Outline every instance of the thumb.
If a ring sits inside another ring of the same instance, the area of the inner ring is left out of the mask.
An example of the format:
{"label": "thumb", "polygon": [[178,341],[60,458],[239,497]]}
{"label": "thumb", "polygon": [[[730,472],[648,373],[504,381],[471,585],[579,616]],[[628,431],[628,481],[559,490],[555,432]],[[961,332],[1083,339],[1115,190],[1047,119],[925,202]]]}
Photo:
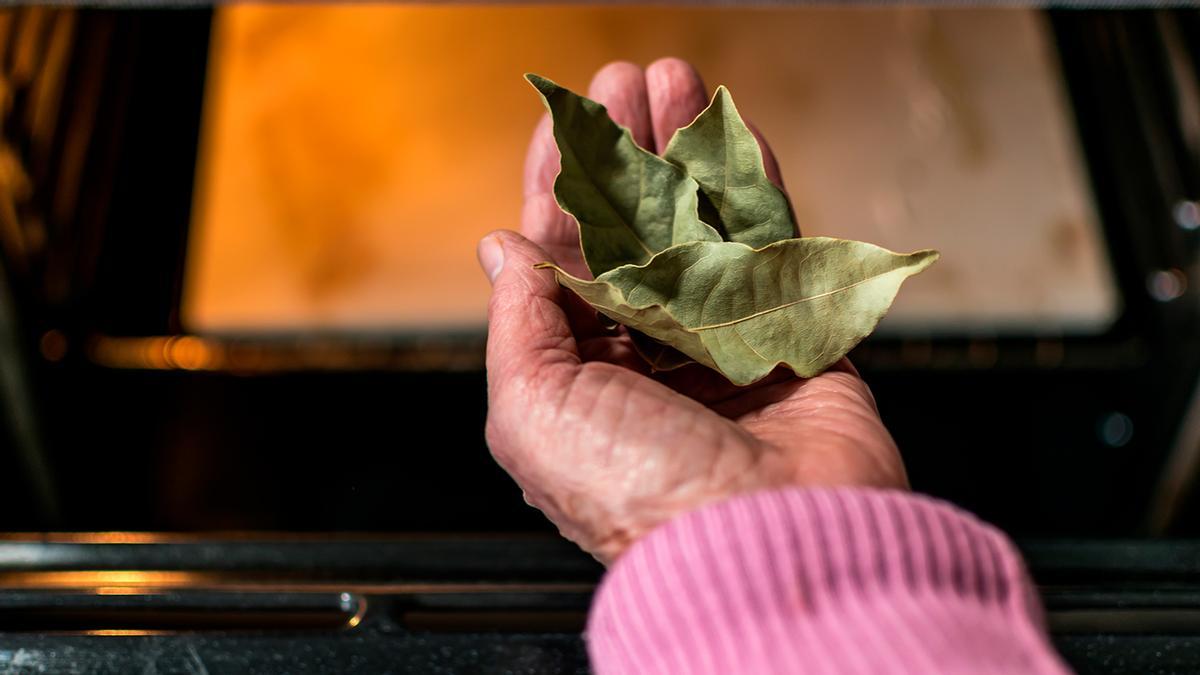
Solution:
{"label": "thumb", "polygon": [[576,345],[564,307],[566,297],[550,271],[533,269],[534,264],[553,260],[543,249],[515,232],[501,230],[489,234],[480,241],[477,252],[480,264],[493,286],[488,315],[487,365],[490,392],[492,396],[502,395],[512,383],[523,381],[528,377],[543,377],[547,366],[579,364]]}

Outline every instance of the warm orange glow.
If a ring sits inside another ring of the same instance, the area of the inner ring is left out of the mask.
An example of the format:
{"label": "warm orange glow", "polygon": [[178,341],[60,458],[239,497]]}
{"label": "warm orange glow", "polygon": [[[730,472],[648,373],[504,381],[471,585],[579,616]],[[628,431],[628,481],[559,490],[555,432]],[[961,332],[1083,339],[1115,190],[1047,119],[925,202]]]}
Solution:
{"label": "warm orange glow", "polygon": [[432,340],[417,339],[406,341],[384,337],[380,339],[299,338],[291,340],[222,339],[187,336],[114,337],[95,335],[88,343],[88,357],[95,364],[111,368],[163,370],[210,370],[240,372],[274,372],[304,370],[360,370],[453,371],[476,370],[482,367],[483,339],[469,336],[458,340],[444,338]]}
{"label": "warm orange glow", "polygon": [[115,339],[104,337],[95,337],[88,343],[88,358],[101,365],[117,368],[165,369],[171,365],[167,357],[167,348],[172,338],[166,337],[127,338]]}
{"label": "warm orange glow", "polygon": [[361,624],[366,614],[368,608],[368,604],[365,597],[358,597],[356,601],[356,610],[354,615],[347,622],[346,627],[349,629],[355,628]]}
{"label": "warm orange glow", "polygon": [[175,588],[202,585],[211,579],[211,575],[193,572],[121,570],[88,571],[20,572],[0,573],[0,587],[52,588],[57,589],[90,589],[107,588],[109,594],[114,594],[114,588],[145,589]]}
{"label": "warm orange glow", "polygon": [[142,636],[165,635],[170,633],[167,631],[143,630],[137,629],[99,629],[97,630],[86,630],[81,633],[85,635],[96,636]]}
{"label": "warm orange glow", "polygon": [[91,592],[97,595],[108,596],[121,596],[144,595],[148,593],[147,589],[143,587],[133,586],[105,586],[91,589]]}
{"label": "warm orange glow", "polygon": [[0,541],[29,541],[63,543],[109,544],[149,544],[182,539],[186,539],[186,535],[170,533],[114,531],[105,532],[58,532],[33,534],[6,532],[0,534]]}
{"label": "warm orange glow", "polygon": [[99,336],[90,340],[88,354],[90,359],[100,365],[115,368],[203,370],[218,368],[227,368],[231,366],[220,343],[192,336],[160,336],[125,338]]}
{"label": "warm orange glow", "polygon": [[162,543],[169,540],[169,536],[156,533],[119,531],[104,532],[74,533],[67,535],[72,543],[106,544],[153,544]]}
{"label": "warm orange glow", "polygon": [[[887,325],[1002,327],[1018,321],[1038,332],[1102,324],[1113,316],[1115,300],[1047,27],[1035,11],[1010,9],[816,8],[283,4],[226,6],[217,9],[183,311],[184,322],[192,331],[481,325],[489,289],[473,258],[476,241],[488,230],[519,225],[522,163],[527,139],[543,109],[521,74],[534,70],[584,92],[595,69],[618,58],[644,64],[669,54],[695,62],[710,84],[728,84],[742,110],[772,141],[804,232],[862,239],[902,251],[934,246],[944,253],[937,266],[905,285]],[[217,357],[200,342],[147,345],[136,359],[153,367],[203,368]]]}
{"label": "warm orange glow", "polygon": [[[294,582],[238,577],[220,573],[198,572],[122,570],[111,571],[76,570],[72,571],[0,572],[0,589],[78,590],[104,595],[132,595],[180,588],[256,592],[286,592],[291,591],[369,594],[376,593],[409,594],[588,592],[595,586],[584,583],[530,583],[520,584],[459,583],[445,584],[417,583],[370,583]],[[365,607],[360,603],[356,610],[361,610]]]}
{"label": "warm orange glow", "polygon": [[187,370],[195,370],[207,368],[214,360],[214,350],[203,340],[190,336],[182,336],[171,342],[168,348],[168,360],[178,367]]}

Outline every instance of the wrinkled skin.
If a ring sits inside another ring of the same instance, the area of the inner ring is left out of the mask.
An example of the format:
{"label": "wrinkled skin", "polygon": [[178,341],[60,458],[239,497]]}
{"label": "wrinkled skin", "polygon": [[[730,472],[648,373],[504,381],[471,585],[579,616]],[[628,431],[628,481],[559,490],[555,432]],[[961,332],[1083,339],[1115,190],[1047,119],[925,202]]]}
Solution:
{"label": "wrinkled skin", "polygon": [[[548,118],[543,118],[532,139],[525,169],[525,201],[520,234],[501,230],[480,242],[479,261],[492,280],[487,358],[489,406],[486,434],[491,453],[523,489],[528,502],[545,513],[566,537],[608,564],[639,538],[677,514],[738,493],[782,486],[860,486],[907,488],[907,479],[897,447],[880,419],[871,393],[847,359],[820,376],[803,381],[782,368],[753,386],[737,388],[701,365],[651,376],[624,333],[604,328],[585,304],[557,285],[550,271],[531,269],[536,262],[553,260],[575,275],[590,279],[579,249],[577,224],[558,209],[551,190],[559,161]],[[614,120],[630,129],[640,146],[662,152],[675,129],[690,122],[708,103],[708,93],[691,65],[676,59],[662,59],[644,69],[628,63],[611,63],[596,74],[587,95],[605,104]],[[778,166],[760,135],[768,175],[780,185]]]}

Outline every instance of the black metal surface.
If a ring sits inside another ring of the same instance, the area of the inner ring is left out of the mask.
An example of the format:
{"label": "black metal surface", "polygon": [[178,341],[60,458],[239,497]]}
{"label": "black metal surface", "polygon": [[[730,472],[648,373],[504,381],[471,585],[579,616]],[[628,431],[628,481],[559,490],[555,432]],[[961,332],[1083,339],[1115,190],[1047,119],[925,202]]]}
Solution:
{"label": "black metal surface", "polygon": [[0,633],[70,633],[131,631],[189,633],[207,631],[238,632],[281,632],[314,631],[334,632],[350,628],[361,604],[365,608],[365,601],[350,593],[292,592],[255,593],[216,591],[127,592],[109,589],[99,592],[49,592],[11,591],[0,594]]}
{"label": "black metal surface", "polygon": [[362,631],[330,636],[190,636],[168,637],[22,636],[0,635],[0,671],[10,675],[53,673],[61,675],[124,675],[149,672],[163,675],[219,673],[254,675],[272,675],[280,673],[327,675],[339,673],[411,673],[415,675],[463,675],[499,673],[518,675],[565,675],[589,673],[583,643],[577,635],[520,635],[388,633]]}
{"label": "black metal surface", "polygon": [[1200,542],[1173,540],[1109,540],[1060,539],[1056,540],[1026,540],[1021,544],[1022,551],[1038,582],[1044,585],[1081,584],[1100,585],[1153,583],[1168,586],[1200,582]]}
{"label": "black metal surface", "polygon": [[1080,675],[1183,675],[1200,672],[1200,638],[1193,636],[1113,635],[1100,635],[1080,636],[1072,635],[1055,637],[1054,644],[1074,671]]}
{"label": "black metal surface", "polygon": [[[590,596],[585,582],[556,587],[535,582],[594,581],[600,569],[578,550],[546,540],[492,538],[454,540],[313,538],[301,541],[232,537],[161,543],[82,543],[117,538],[121,535],[53,538],[44,543],[0,541],[0,672],[9,673],[584,673],[588,671],[580,629]],[[1125,675],[1193,673],[1200,669],[1200,542],[1032,542],[1023,548],[1042,589],[1056,646],[1077,672]],[[115,571],[187,570],[192,560],[194,576],[175,589],[138,587],[155,577],[118,576],[124,587],[72,590],[40,588],[66,571],[91,572]],[[436,559],[448,562],[450,579],[437,580]],[[528,561],[514,575],[512,560]]]}
{"label": "black metal surface", "polygon": [[[64,492],[64,520],[71,529],[193,530],[234,529],[334,531],[509,531],[554,532],[539,512],[526,506],[516,486],[490,457],[483,439],[486,398],[483,373],[300,373],[247,377],[234,374],[160,371],[116,371],[87,367],[57,369],[48,375],[53,408],[70,417],[54,425],[57,477]],[[29,529],[29,521],[19,509],[0,512],[0,529]]]}
{"label": "black metal surface", "polygon": [[[0,672],[15,675],[53,673],[63,675],[123,675],[146,672],[168,675],[233,674],[245,675],[367,673],[410,673],[416,675],[468,675],[502,673],[506,675],[581,675],[589,672],[584,644],[579,635],[535,634],[524,635],[403,633],[389,634],[364,631],[334,636],[174,636],[113,637],[79,636],[17,636],[0,634]],[[1074,670],[1081,675],[1188,675],[1200,671],[1200,637],[1105,635],[1099,636],[1069,636],[1056,639],[1054,643]]]}
{"label": "black metal surface", "polygon": [[277,580],[299,577],[309,581],[382,582],[386,581],[427,582],[468,581],[482,583],[552,582],[596,582],[603,567],[572,544],[558,537],[520,536],[452,536],[362,537],[330,535],[303,537],[280,535],[269,539],[257,534],[237,537],[207,536],[196,538],[166,535],[147,535],[152,543],[86,543],[87,536],[0,538],[0,581],[4,574],[26,571],[99,570],[149,570],[218,572],[243,578],[250,574]]}
{"label": "black metal surface", "polygon": [[93,259],[94,275],[78,291],[68,319],[102,331],[125,335],[179,331],[178,308],[180,301],[205,84],[212,13],[210,9],[166,10],[158,9],[117,15],[85,14],[80,20],[116,18],[108,83],[102,91],[101,113],[109,117],[99,131],[109,146],[96,148],[99,161],[87,178],[106,182],[104,208],[78,215],[93,222],[80,228],[100,234],[92,250],[81,252]]}

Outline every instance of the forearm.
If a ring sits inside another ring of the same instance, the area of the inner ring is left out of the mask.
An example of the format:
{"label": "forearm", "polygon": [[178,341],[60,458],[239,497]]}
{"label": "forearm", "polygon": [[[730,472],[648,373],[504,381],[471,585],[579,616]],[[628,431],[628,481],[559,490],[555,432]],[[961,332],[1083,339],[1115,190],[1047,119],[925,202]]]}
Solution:
{"label": "forearm", "polygon": [[1039,605],[1018,553],[1003,534],[961,511],[937,501],[900,492],[847,489],[792,489],[741,496],[679,517],[639,541],[614,564],[598,592],[589,620],[588,645],[594,668],[601,675],[633,673],[787,673],[812,672],[911,673],[1061,673],[1067,671],[1047,641]]}

